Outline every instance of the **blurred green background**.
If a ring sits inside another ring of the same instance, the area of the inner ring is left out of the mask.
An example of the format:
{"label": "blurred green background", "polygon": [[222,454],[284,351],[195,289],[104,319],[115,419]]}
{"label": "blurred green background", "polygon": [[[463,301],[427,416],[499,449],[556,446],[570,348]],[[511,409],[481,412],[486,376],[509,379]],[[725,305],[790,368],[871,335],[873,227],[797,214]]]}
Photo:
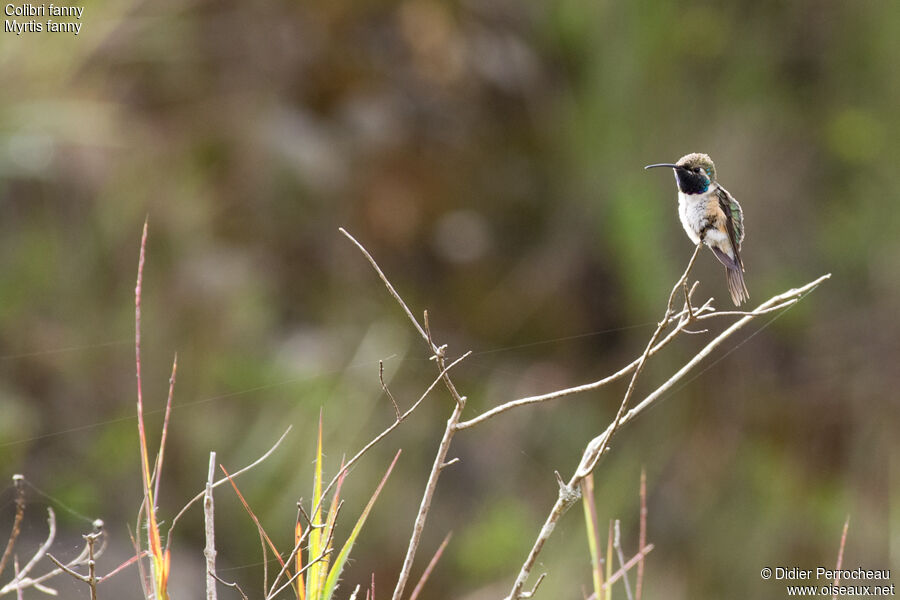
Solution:
{"label": "blurred green background", "polygon": [[[783,598],[784,584],[759,579],[762,566],[833,566],[844,518],[851,515],[845,566],[900,569],[900,486],[897,433],[900,350],[900,164],[900,7],[879,0],[709,3],[472,0],[463,2],[95,1],[86,4],[81,34],[0,34],[0,479],[21,472],[52,501],[30,487],[28,535],[44,535],[43,504],[53,504],[70,536],[89,528],[82,515],[103,518],[123,554],[140,500],[133,365],[133,289],[141,224],[150,215],[144,298],[144,377],[152,439],[157,440],[172,354],[178,351],[179,371],[160,503],[164,522],[203,486],[209,449],[232,471],[262,454],[290,423],[294,429],[280,451],[240,485],[278,545],[289,547],[297,498],[310,498],[316,419],[323,408],[328,472],[394,419],[378,381],[378,360],[400,404],[409,406],[436,374],[423,346],[364,260],[336,230],[343,225],[371,250],[416,313],[427,307],[436,337],[452,356],[475,352],[454,374],[471,416],[508,399],[599,379],[640,353],[691,250],[677,218],[672,176],[641,167],[700,150],[713,156],[722,182],[744,207],[747,231],[743,255],[753,304],[831,271],[834,278],[781,317],[758,319],[619,437],[596,473],[600,520],[622,518],[626,552],[636,549],[639,471],[647,469],[650,517],[645,598]],[[456,533],[427,589],[428,598],[499,598],[506,593],[557,493],[553,470],[571,474],[587,440],[607,426],[625,389],[622,382],[605,390],[514,412],[458,435],[450,454],[462,460],[441,478],[413,578],[449,530]],[[343,519],[348,529],[398,446],[405,450],[345,573],[345,593],[374,574],[379,597],[390,594],[451,400],[440,391],[351,473]],[[541,556],[544,598],[580,598],[591,582],[581,509],[567,515]],[[254,527],[229,490],[216,501],[221,573],[258,595],[260,553]],[[195,513],[176,534],[175,594],[191,598],[202,583],[202,528]],[[637,394],[646,394],[697,351],[709,336],[686,336],[649,364]],[[699,297],[730,307],[721,267],[707,251],[698,261]],[[9,487],[0,496],[2,532],[12,517]],[[117,575],[137,598],[136,573]],[[104,572],[123,560],[113,552],[99,564]]]}

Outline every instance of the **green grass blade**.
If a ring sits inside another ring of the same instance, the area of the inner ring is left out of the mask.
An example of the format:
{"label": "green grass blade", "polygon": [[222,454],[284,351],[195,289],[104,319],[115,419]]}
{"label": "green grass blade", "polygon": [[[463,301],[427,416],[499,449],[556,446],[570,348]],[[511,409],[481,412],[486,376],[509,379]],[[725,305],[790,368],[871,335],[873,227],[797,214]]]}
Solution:
{"label": "green grass blade", "polygon": [[596,508],[592,473],[582,481],[582,500],[585,516],[586,527],[591,561],[593,586],[596,599],[602,598],[603,582],[603,576],[601,565],[600,545],[598,531],[598,520]]}
{"label": "green grass blade", "polygon": [[[314,512],[311,516],[312,526],[309,537],[309,546],[307,559],[310,563],[319,557],[323,551],[324,535],[323,528],[315,526],[321,524],[322,503],[322,414],[320,410],[319,426],[314,475],[314,483],[312,501]],[[324,564],[320,561],[310,565],[307,574],[307,599],[312,600],[320,600],[322,589],[321,584],[324,578]]]}
{"label": "green grass blade", "polygon": [[[334,530],[340,502],[340,492],[342,484],[346,476],[346,473],[342,473],[337,480],[334,492],[326,519],[323,535],[324,543],[323,552],[326,552],[333,547]],[[329,553],[325,555],[321,561],[320,578],[320,583],[319,588],[324,587],[325,579],[333,555]],[[341,467],[341,471],[343,471],[344,464],[342,460]]]}
{"label": "green grass blade", "polygon": [[339,578],[343,568],[347,561],[351,550],[376,500],[379,495],[400,455],[401,451],[398,451],[378,486],[367,504],[350,534],[344,545],[335,559],[332,567],[326,579],[321,600],[330,600],[332,596],[337,588]]}

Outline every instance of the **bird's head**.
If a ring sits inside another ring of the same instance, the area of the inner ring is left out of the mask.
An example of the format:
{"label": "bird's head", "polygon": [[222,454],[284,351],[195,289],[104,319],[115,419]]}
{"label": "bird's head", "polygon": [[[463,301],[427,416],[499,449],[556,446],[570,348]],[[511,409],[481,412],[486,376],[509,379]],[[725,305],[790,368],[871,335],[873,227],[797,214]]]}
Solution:
{"label": "bird's head", "polygon": [[677,163],[664,163],[648,165],[645,169],[657,167],[673,168],[679,189],[686,194],[700,194],[705,193],[716,179],[716,175],[714,163],[708,155],[701,153],[691,153],[680,158]]}

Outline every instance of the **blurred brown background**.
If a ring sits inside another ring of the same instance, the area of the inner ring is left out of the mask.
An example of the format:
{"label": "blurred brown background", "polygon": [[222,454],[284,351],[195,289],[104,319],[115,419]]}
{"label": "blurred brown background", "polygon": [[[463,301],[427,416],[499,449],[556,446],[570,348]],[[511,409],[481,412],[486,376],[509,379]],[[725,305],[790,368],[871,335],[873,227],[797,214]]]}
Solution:
{"label": "blurred brown background", "polygon": [[[86,4],[80,35],[0,33],[0,479],[20,472],[54,501],[30,491],[29,535],[44,535],[44,504],[53,504],[70,536],[89,527],[81,515],[104,518],[121,548],[139,505],[140,483],[134,410],[133,289],[141,224],[149,214],[150,232],[144,294],[144,382],[149,409],[162,409],[173,352],[179,351],[179,373],[162,489],[161,518],[166,521],[203,485],[209,449],[230,469],[249,463],[292,424],[286,446],[240,484],[278,545],[289,547],[297,498],[310,498],[315,424],[323,407],[329,472],[393,420],[393,411],[378,384],[378,359],[401,405],[415,400],[436,373],[419,341],[360,255],[336,231],[343,225],[369,247],[414,310],[429,309],[436,338],[454,355],[475,352],[454,374],[471,416],[511,398],[598,379],[632,360],[641,351],[692,248],[678,224],[672,176],[641,167],[699,150],[712,154],[724,185],[742,202],[747,226],[744,257],[753,304],[831,271],[834,278],[781,317],[756,320],[653,410],[623,431],[596,473],[600,519],[622,518],[627,550],[636,547],[639,473],[647,467],[650,511],[646,598],[769,598],[785,596],[783,584],[759,579],[762,566],[833,566],[845,516],[852,516],[844,565],[900,569],[900,479],[897,472],[900,147],[900,10],[896,3],[833,1],[704,3],[474,0],[461,2],[95,1]],[[557,493],[553,472],[571,473],[585,443],[612,419],[625,383],[605,390],[515,412],[458,435],[450,454],[462,460],[441,479],[415,574],[450,529],[456,533],[427,590],[430,598],[497,598],[506,593]],[[405,450],[345,573],[345,594],[374,571],[380,597],[392,591],[427,473],[450,407],[446,393],[439,393],[359,465],[347,482],[347,529],[398,447]],[[567,515],[542,556],[545,598],[578,598],[591,582],[581,510]],[[256,593],[260,576],[257,534],[230,491],[222,489],[216,507],[221,573]],[[176,579],[201,582],[202,529],[196,514],[177,534]],[[638,393],[648,393],[701,347],[707,336],[688,336],[650,363]],[[729,307],[722,269],[707,251],[698,260],[699,296]],[[8,487],[0,497],[3,536],[13,512]]]}

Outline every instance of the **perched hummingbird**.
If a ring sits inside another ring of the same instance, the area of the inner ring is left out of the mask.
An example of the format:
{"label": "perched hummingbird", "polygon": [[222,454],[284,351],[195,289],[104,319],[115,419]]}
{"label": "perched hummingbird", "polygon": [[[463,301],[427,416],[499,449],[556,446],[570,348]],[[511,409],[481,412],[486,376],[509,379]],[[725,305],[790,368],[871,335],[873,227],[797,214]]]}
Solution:
{"label": "perched hummingbird", "polygon": [[743,265],[740,255],[740,249],[744,234],[743,214],[739,204],[730,193],[717,182],[714,163],[708,155],[700,153],[692,153],[684,156],[675,164],[667,163],[647,165],[645,169],[660,167],[672,168],[677,182],[680,220],[687,235],[696,244],[705,243],[726,268],[726,280],[732,300],[738,306],[750,297],[743,278]]}

